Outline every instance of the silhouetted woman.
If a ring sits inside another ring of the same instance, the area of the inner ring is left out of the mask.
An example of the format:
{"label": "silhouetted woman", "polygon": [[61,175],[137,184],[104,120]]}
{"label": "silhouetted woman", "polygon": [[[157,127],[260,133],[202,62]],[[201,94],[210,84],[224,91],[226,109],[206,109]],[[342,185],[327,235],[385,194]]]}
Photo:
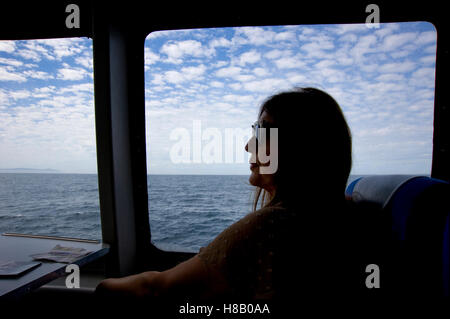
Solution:
{"label": "silhouetted woman", "polygon": [[378,255],[374,247],[374,234],[365,219],[346,203],[344,193],[352,162],[351,136],[350,131],[340,107],[331,96],[320,90],[312,88],[300,88],[274,95],[262,104],[254,128],[255,134],[245,147],[251,154],[251,174],[249,180],[256,188],[254,211],[226,229],[206,247],[201,249],[197,255],[173,268],[160,272],[153,271],[118,279],[107,279],[100,284],[97,290],[139,296],[190,296],[210,298],[231,297],[250,299],[267,299],[289,300],[307,297],[338,297],[365,293],[365,265],[377,262]]}

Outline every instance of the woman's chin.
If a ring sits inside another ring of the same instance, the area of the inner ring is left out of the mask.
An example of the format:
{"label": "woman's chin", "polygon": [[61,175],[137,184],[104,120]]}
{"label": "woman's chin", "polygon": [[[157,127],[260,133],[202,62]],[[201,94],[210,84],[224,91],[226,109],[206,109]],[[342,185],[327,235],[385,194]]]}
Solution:
{"label": "woman's chin", "polygon": [[259,175],[257,171],[258,170],[257,168],[252,170],[250,175],[249,178],[249,183],[254,186],[260,186],[259,177]]}

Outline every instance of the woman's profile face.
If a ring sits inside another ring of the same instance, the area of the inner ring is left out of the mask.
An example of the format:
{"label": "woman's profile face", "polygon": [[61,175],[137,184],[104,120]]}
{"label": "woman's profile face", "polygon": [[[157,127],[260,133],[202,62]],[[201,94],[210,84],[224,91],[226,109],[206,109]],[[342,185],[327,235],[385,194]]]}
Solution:
{"label": "woman's profile face", "polygon": [[[273,174],[260,174],[260,166],[269,166],[270,162],[264,164],[259,161],[258,156],[254,148],[249,148],[249,143],[260,143],[252,140],[257,138],[254,135],[247,143],[245,147],[246,151],[251,153],[250,161],[250,166],[251,174],[249,178],[249,181],[251,185],[260,187],[272,194],[275,189],[273,181]],[[263,111],[259,117],[258,122],[260,126],[264,127],[263,124],[273,126],[274,122],[270,114],[265,111]],[[266,141],[267,149],[267,153],[270,153],[270,148],[269,141]]]}

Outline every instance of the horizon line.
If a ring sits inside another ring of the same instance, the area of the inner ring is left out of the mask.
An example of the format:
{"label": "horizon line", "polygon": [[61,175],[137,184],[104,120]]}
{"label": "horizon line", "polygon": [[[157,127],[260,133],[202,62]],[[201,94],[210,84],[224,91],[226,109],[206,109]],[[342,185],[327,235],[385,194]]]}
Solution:
{"label": "horizon line", "polygon": [[[37,169],[29,169],[30,170],[34,170],[37,172],[28,171],[30,172],[16,172],[13,170],[20,170],[20,169],[0,169],[0,174],[53,174],[58,175],[56,174],[64,175],[62,174],[71,175],[98,175],[98,173],[65,172],[60,171],[56,170],[48,171]],[[207,175],[214,176],[249,176],[251,172],[242,174],[212,173],[187,173],[189,174],[183,173],[153,173],[147,172],[146,176],[147,175],[176,176],[203,176]],[[348,176],[359,176],[382,175],[420,175],[431,176],[431,173],[352,173]],[[27,169],[21,169],[26,171]]]}

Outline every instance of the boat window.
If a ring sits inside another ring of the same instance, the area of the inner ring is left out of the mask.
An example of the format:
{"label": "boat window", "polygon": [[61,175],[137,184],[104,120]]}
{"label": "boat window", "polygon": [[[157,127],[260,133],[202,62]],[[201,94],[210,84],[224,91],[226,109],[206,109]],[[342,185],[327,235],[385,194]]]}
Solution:
{"label": "boat window", "polygon": [[249,164],[243,147],[251,133],[250,127],[256,119],[258,107],[265,98],[282,90],[297,87],[314,86],[331,94],[342,107],[353,135],[353,167],[350,180],[362,174],[431,174],[436,46],[436,31],[432,24],[425,22],[389,23],[373,26],[362,24],[253,27],[201,29],[152,32],[145,41],[145,79],[149,212],[153,243],[162,249],[194,252],[206,245],[227,226],[250,212],[253,187],[248,184]]}
{"label": "boat window", "polygon": [[92,40],[87,38],[65,38],[61,39],[20,40],[0,41],[0,233],[7,232],[97,239],[101,236],[96,155],[93,86]]}

